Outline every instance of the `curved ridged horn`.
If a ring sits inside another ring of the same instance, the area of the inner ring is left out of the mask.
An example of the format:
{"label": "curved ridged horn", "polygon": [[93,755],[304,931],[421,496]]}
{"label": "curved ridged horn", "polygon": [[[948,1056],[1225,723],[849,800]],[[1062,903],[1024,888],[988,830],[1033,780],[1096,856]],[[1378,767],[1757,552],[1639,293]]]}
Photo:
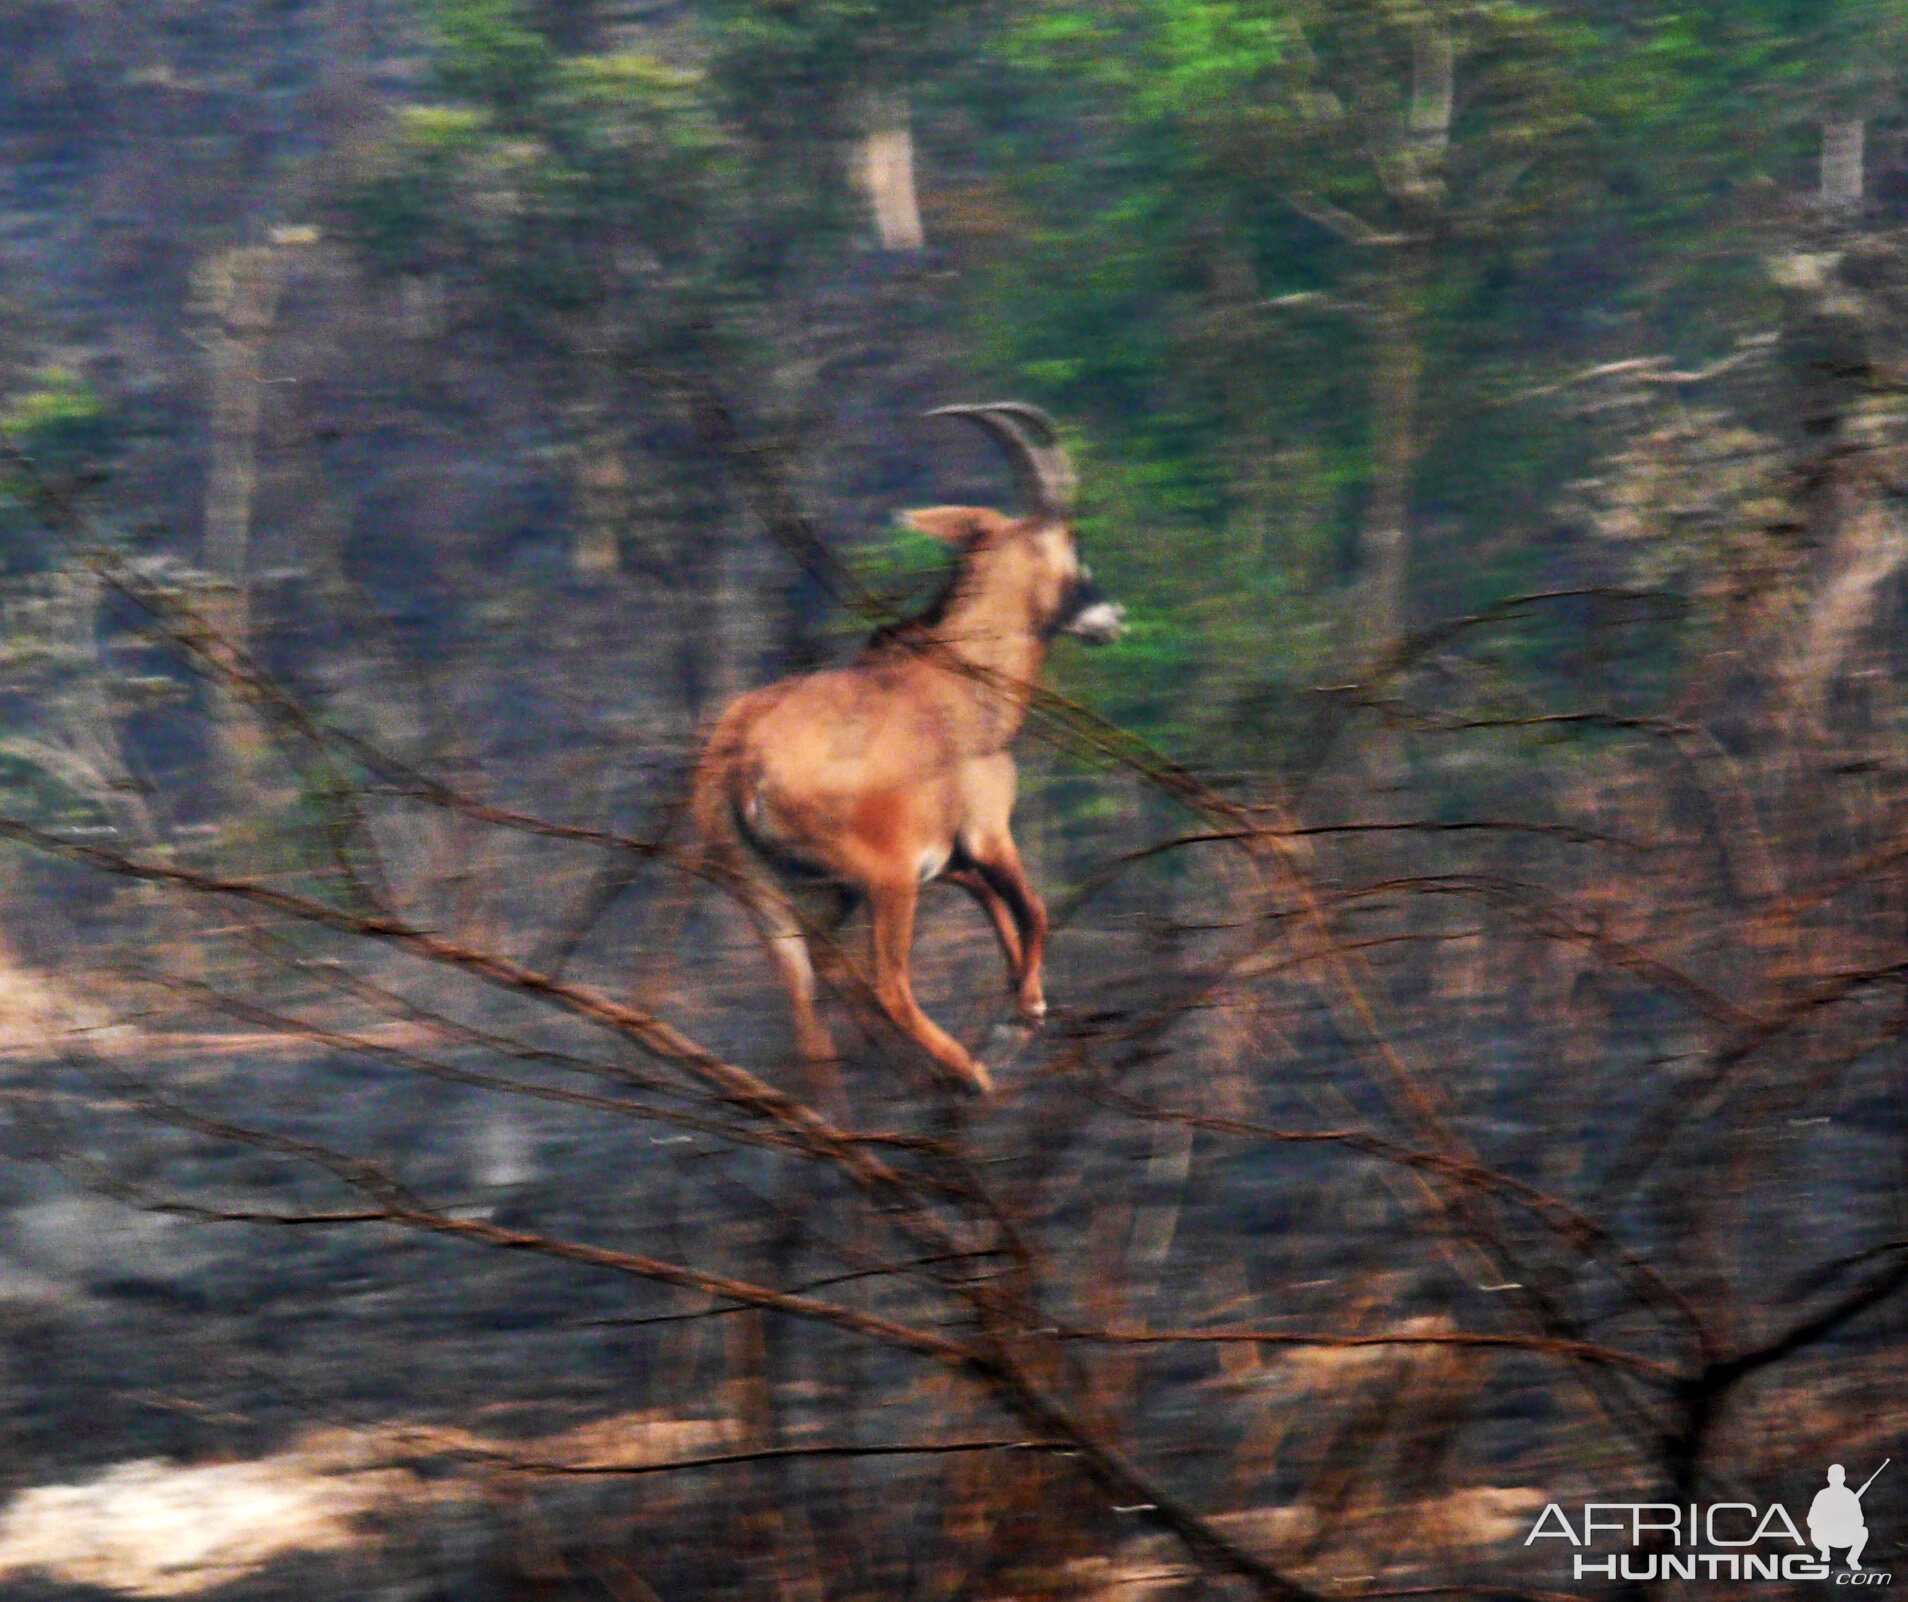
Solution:
{"label": "curved ridged horn", "polygon": [[973,405],[949,405],[924,413],[927,417],[962,416],[984,430],[1000,445],[1010,461],[1026,498],[1040,515],[1064,517],[1071,513],[1077,495],[1078,477],[1051,417],[1035,405],[1014,401]]}

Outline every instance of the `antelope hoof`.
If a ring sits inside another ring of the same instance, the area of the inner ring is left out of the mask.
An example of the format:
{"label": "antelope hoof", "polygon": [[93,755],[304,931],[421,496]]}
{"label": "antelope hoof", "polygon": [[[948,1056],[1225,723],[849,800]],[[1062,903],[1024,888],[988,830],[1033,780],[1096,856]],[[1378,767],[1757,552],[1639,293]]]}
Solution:
{"label": "antelope hoof", "polygon": [[1032,1026],[1039,1026],[1045,1019],[1048,1009],[1044,996],[1037,993],[1031,996],[1021,996],[1018,1001],[1018,1010],[1022,1019]]}
{"label": "antelope hoof", "polygon": [[995,1092],[994,1081],[984,1064],[971,1058],[968,1065],[961,1073],[962,1083],[975,1095],[983,1099],[991,1099]]}

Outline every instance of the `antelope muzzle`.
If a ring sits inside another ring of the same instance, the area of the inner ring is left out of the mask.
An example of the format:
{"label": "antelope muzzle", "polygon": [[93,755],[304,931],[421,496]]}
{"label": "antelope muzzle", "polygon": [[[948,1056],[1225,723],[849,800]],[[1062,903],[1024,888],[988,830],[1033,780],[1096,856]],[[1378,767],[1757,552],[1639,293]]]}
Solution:
{"label": "antelope muzzle", "polygon": [[1091,646],[1106,645],[1118,640],[1126,630],[1126,612],[1124,606],[1108,599],[1102,593],[1089,568],[1082,566],[1071,588],[1058,625],[1058,631],[1080,639]]}

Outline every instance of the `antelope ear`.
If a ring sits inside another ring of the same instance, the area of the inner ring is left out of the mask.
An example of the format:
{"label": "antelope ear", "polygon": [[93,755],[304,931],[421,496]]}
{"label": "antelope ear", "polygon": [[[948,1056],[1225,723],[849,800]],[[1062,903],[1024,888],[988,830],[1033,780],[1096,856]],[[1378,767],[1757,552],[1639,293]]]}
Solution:
{"label": "antelope ear", "polygon": [[1010,520],[990,509],[960,506],[943,506],[906,510],[900,513],[901,520],[917,531],[942,541],[958,549],[968,549],[993,539],[1010,527]]}

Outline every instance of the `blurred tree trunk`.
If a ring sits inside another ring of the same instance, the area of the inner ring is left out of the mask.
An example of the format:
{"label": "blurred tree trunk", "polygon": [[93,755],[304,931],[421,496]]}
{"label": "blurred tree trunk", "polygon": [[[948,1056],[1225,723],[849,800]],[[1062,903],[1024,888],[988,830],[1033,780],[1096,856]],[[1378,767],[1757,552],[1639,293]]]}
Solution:
{"label": "blurred tree trunk", "polygon": [[444,291],[441,276],[435,273],[406,273],[399,279],[399,307],[403,337],[414,346],[422,348],[443,335],[445,322]]}
{"label": "blurred tree trunk", "polygon": [[1395,647],[1405,628],[1409,556],[1408,525],[1412,481],[1418,454],[1418,408],[1424,365],[1419,316],[1427,264],[1420,244],[1395,245],[1385,270],[1372,325],[1374,347],[1372,481],[1359,540],[1362,592],[1360,645],[1366,664],[1376,663]]}
{"label": "blurred tree trunk", "polygon": [[[1412,32],[1412,83],[1402,132],[1384,174],[1402,225],[1379,243],[1386,256],[1372,310],[1372,480],[1359,540],[1360,574],[1359,654],[1367,674],[1395,651],[1410,627],[1410,525],[1413,484],[1421,451],[1420,415],[1425,366],[1424,299],[1432,268],[1435,232],[1442,220],[1454,90],[1454,46],[1447,22],[1434,16],[1421,19]],[[1404,786],[1407,765],[1404,739],[1395,729],[1375,726],[1365,748],[1366,775],[1374,791],[1394,791]]]}
{"label": "blurred tree trunk", "polygon": [[1406,220],[1404,230],[1382,240],[1387,255],[1373,313],[1373,402],[1372,484],[1360,535],[1362,652],[1367,662],[1374,662],[1395,647],[1408,625],[1409,533],[1411,491],[1420,449],[1419,415],[1424,366],[1422,303],[1430,266],[1431,234],[1442,208],[1454,93],[1454,46],[1447,23],[1428,17],[1414,29],[1412,80],[1403,136],[1391,159],[1390,187]]}
{"label": "blurred tree trunk", "polygon": [[[194,285],[198,306],[206,320],[208,447],[204,499],[203,562],[214,581],[200,601],[208,620],[231,648],[244,651],[250,630],[248,590],[264,377],[262,366],[292,250],[315,239],[312,229],[276,229],[267,244],[225,251],[202,266]],[[252,795],[266,740],[261,724],[228,690],[219,691],[223,787],[235,809],[243,810]]]}
{"label": "blurred tree trunk", "polygon": [[1804,501],[1810,559],[1802,614],[1786,642],[1779,670],[1785,690],[1787,742],[1798,749],[1838,738],[1831,698],[1862,637],[1880,615],[1886,590],[1908,559],[1908,542],[1890,485],[1898,481],[1904,422],[1900,398],[1884,388],[1878,393],[1870,375],[1897,370],[1907,334],[1895,309],[1908,274],[1908,262],[1881,237],[1865,239],[1856,273],[1845,270],[1843,257],[1804,252],[1776,259],[1774,275],[1785,292],[1782,354],[1804,422],[1794,442],[1796,479],[1809,488]]}
{"label": "blurred tree trunk", "polygon": [[859,154],[859,177],[871,200],[878,238],[883,248],[892,251],[918,250],[925,244],[914,175],[914,154],[909,103],[905,92],[899,90],[871,91],[866,100],[866,126]]}
{"label": "blurred tree trunk", "polygon": [[262,356],[276,312],[282,277],[281,249],[274,244],[224,251],[201,270],[197,289],[209,326],[205,343],[208,368],[208,458],[204,496],[204,565],[231,588],[231,599],[219,607],[221,625],[235,643],[242,643],[246,627],[245,594],[253,504],[257,478],[257,438],[262,406]]}
{"label": "blurred tree trunk", "polygon": [[1842,117],[1823,121],[1818,199],[1825,208],[1845,212],[1859,209],[1864,198],[1865,121],[1858,117]]}
{"label": "blurred tree trunk", "polygon": [[759,682],[769,637],[769,620],[772,608],[759,554],[741,516],[726,518],[710,555],[708,618],[705,638],[706,710],[716,710]]}
{"label": "blurred tree trunk", "polygon": [[622,539],[630,523],[634,500],[627,460],[628,435],[617,361],[605,354],[616,349],[625,335],[617,326],[610,301],[601,301],[583,314],[567,332],[568,357],[565,464],[571,495],[569,559],[572,570],[585,577],[606,578],[622,566]]}
{"label": "blurred tree trunk", "polygon": [[631,479],[624,459],[625,433],[618,416],[611,374],[598,364],[583,376],[588,391],[573,412],[571,458],[574,503],[570,563],[577,574],[599,578],[611,576],[621,567],[621,542],[632,511]]}
{"label": "blurred tree trunk", "polygon": [[629,480],[622,461],[619,436],[616,429],[598,424],[584,439],[577,468],[577,524],[571,563],[578,573],[599,577],[613,574],[620,566],[620,534],[627,515]]}

